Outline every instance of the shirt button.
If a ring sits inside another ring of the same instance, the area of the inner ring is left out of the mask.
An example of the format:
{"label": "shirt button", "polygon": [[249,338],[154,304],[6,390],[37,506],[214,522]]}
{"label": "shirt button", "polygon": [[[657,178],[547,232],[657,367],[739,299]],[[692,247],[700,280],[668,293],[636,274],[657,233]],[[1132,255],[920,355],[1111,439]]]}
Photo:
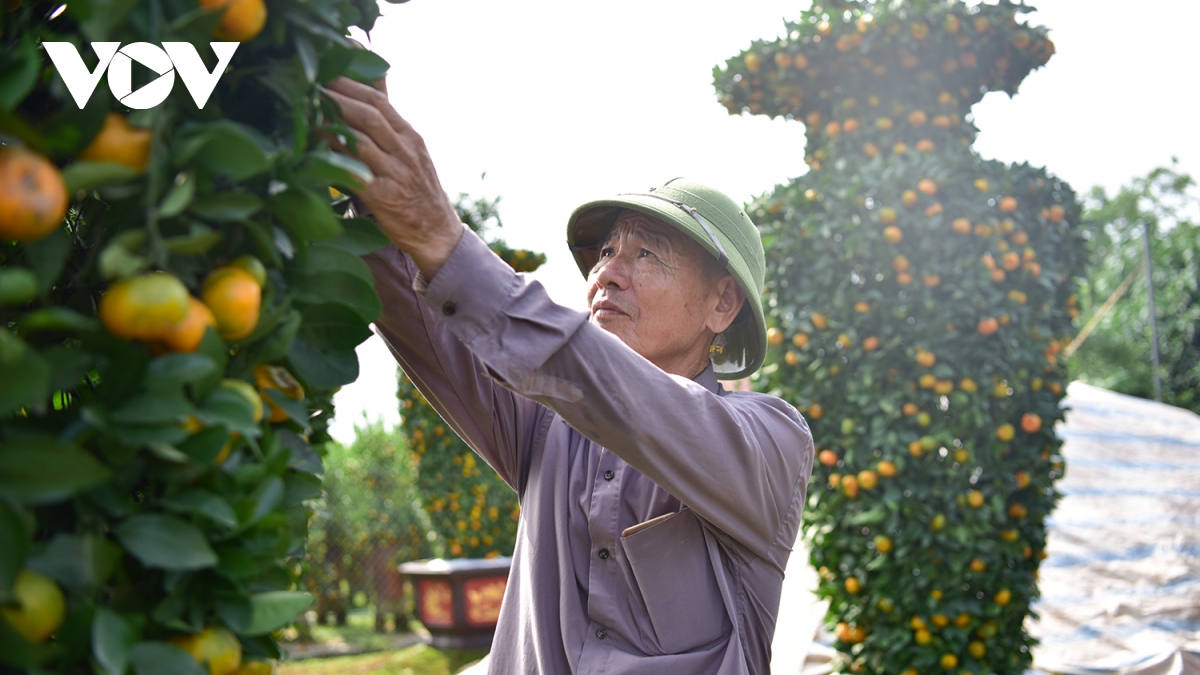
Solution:
{"label": "shirt button", "polygon": [[444,303],[442,307],[443,314],[446,316],[454,316],[457,310],[456,303],[449,301]]}
{"label": "shirt button", "polygon": [[610,557],[610,553],[608,549],[603,548],[598,551],[598,557],[602,560],[606,560]]}
{"label": "shirt button", "polygon": [[599,628],[596,632],[596,637],[601,640],[605,639],[607,635],[607,631],[603,628]]}
{"label": "shirt button", "polygon": [[604,473],[604,479],[607,481],[611,481],[615,475],[614,471],[610,470],[606,470]]}

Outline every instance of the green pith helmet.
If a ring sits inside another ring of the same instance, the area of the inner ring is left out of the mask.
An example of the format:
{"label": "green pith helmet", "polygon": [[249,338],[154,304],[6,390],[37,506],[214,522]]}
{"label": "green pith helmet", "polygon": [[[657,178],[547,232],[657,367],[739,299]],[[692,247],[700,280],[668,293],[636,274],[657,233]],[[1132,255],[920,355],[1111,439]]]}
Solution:
{"label": "green pith helmet", "polygon": [[765,258],[759,232],[744,210],[724,194],[708,186],[683,178],[675,178],[660,186],[641,193],[626,193],[585,203],[574,211],[568,221],[567,240],[580,270],[586,277],[599,257],[599,246],[607,236],[622,209],[632,209],[646,214],[678,228],[715,257],[733,276],[746,296],[746,302],[732,324],[716,339],[711,358],[717,378],[731,380],[749,376],[761,366],[766,352],[766,327],[760,299],[764,286]]}

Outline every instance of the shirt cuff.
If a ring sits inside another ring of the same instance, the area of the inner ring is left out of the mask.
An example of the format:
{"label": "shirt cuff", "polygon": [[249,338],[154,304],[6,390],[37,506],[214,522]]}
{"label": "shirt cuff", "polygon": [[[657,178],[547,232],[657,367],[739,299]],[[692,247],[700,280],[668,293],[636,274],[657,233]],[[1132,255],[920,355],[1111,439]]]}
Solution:
{"label": "shirt cuff", "polygon": [[430,282],[419,276],[414,280],[414,290],[423,294],[427,303],[436,314],[455,325],[454,331],[467,344],[487,329],[501,312],[522,282],[515,271],[495,255],[475,233],[466,231],[452,253]]}

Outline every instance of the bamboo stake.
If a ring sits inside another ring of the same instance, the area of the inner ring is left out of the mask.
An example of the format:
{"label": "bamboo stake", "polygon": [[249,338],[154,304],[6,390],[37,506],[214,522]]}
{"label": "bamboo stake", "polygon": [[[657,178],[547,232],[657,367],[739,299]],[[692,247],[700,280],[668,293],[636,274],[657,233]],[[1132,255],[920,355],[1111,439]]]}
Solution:
{"label": "bamboo stake", "polygon": [[1084,327],[1063,351],[1064,357],[1069,359],[1076,350],[1080,347],[1103,317],[1108,313],[1119,298],[1125,293],[1144,265],[1142,260],[1129,274],[1096,312]]}

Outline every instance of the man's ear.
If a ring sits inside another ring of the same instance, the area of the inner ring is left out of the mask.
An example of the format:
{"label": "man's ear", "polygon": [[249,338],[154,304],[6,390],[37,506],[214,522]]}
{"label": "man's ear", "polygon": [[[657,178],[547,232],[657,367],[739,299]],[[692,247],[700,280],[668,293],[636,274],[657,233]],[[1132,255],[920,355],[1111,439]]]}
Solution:
{"label": "man's ear", "polygon": [[733,276],[727,273],[713,281],[717,297],[717,301],[710,313],[705,326],[715,334],[723,332],[729,327],[737,316],[745,301],[745,294]]}

